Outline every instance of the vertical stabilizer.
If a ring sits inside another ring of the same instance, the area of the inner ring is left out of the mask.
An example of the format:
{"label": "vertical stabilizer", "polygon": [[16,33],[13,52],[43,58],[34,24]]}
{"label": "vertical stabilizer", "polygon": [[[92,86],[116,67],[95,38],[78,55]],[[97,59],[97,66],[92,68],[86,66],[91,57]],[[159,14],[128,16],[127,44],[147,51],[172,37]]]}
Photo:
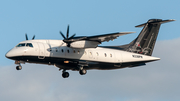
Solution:
{"label": "vertical stabilizer", "polygon": [[169,20],[155,19],[151,19],[149,20],[145,23],[137,26],[135,27],[144,27],[137,38],[130,43],[128,49],[127,47],[127,51],[133,52],[135,53],[147,55],[151,56],[154,48],[155,44],[158,34],[161,24],[166,22],[175,21],[173,20]]}

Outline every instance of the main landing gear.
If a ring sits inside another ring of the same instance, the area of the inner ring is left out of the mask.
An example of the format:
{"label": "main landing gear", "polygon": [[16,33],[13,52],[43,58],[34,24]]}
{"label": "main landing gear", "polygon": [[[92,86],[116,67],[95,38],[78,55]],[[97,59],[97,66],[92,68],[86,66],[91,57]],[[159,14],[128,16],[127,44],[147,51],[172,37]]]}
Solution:
{"label": "main landing gear", "polygon": [[79,66],[79,73],[80,75],[84,75],[88,72],[82,67],[84,66]]}
{"label": "main landing gear", "polygon": [[68,78],[69,77],[69,73],[67,72],[65,71],[67,70],[63,70],[62,73],[62,77],[64,78]]}
{"label": "main landing gear", "polygon": [[[69,73],[67,72],[65,71],[67,70],[63,70],[62,73],[62,77],[64,78],[68,78],[69,77]],[[84,69],[82,67],[79,71],[80,76],[81,75],[84,75],[88,72]]]}
{"label": "main landing gear", "polygon": [[84,75],[88,72],[84,69],[80,70],[79,69],[79,73],[80,75]]}

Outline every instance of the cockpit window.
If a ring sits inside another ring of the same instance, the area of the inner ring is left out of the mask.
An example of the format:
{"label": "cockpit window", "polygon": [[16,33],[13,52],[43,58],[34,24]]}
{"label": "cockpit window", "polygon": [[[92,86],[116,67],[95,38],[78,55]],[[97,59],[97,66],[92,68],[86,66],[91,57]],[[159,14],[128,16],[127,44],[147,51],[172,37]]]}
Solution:
{"label": "cockpit window", "polygon": [[33,47],[32,43],[20,43],[15,47],[26,47],[24,46],[29,47]]}
{"label": "cockpit window", "polygon": [[24,47],[25,45],[25,43],[21,43],[16,46],[17,47]]}
{"label": "cockpit window", "polygon": [[26,46],[29,47],[33,47],[32,43],[27,43]]}

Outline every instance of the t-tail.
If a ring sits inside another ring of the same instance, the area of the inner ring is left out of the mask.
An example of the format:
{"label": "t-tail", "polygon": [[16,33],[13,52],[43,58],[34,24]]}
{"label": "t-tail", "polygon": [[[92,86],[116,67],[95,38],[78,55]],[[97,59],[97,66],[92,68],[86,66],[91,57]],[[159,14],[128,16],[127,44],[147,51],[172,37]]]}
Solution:
{"label": "t-tail", "polygon": [[135,27],[144,27],[137,38],[130,43],[126,49],[126,51],[134,52],[135,53],[142,54],[146,55],[151,56],[154,48],[155,44],[158,34],[161,24],[162,24],[167,22],[176,21],[171,19],[169,20],[155,19],[151,19],[149,20],[145,23],[137,26]]}

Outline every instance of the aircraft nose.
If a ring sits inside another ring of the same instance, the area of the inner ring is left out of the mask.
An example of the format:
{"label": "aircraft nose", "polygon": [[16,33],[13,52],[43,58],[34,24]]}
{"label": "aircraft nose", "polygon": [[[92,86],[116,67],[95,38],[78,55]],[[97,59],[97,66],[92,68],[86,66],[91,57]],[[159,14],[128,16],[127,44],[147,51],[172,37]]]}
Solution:
{"label": "aircraft nose", "polygon": [[11,58],[13,55],[11,50],[7,52],[5,56],[7,57],[5,58]]}

